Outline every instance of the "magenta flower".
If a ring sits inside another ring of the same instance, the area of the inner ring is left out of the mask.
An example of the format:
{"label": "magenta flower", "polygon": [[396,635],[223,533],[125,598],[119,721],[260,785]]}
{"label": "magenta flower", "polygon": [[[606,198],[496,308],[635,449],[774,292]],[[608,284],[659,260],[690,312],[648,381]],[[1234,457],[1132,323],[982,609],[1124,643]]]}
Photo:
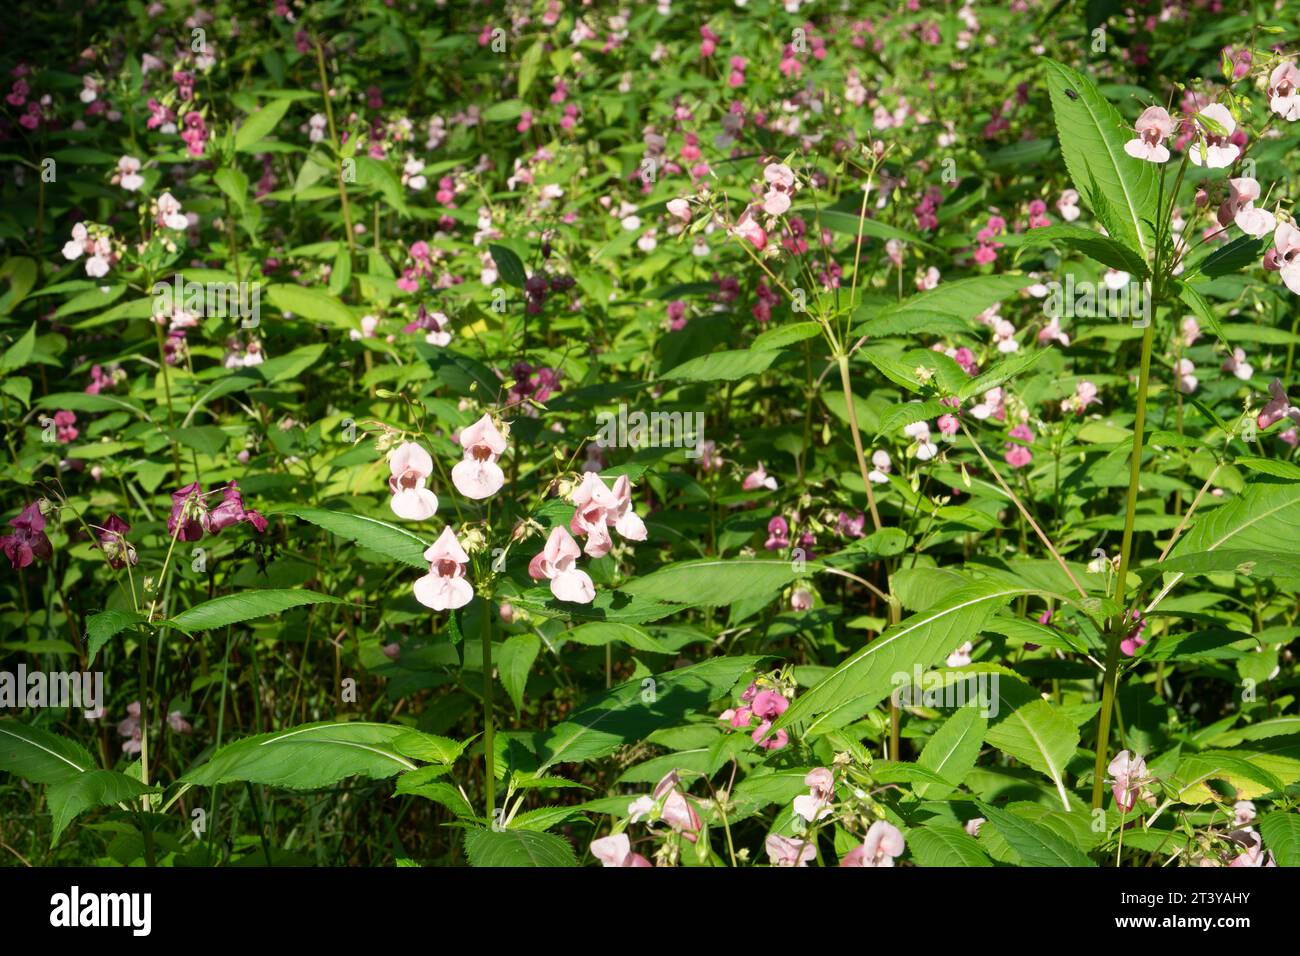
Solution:
{"label": "magenta flower", "polygon": [[595,596],[594,585],[589,575],[576,567],[575,563],[581,552],[576,542],[567,529],[558,524],[552,530],[543,550],[536,555],[529,564],[528,571],[533,580],[549,580],[552,593],[559,600],[583,604],[591,603]]}
{"label": "magenta flower", "polygon": [[16,530],[7,536],[0,536],[0,549],[9,559],[13,568],[18,569],[30,566],[34,559],[50,560],[52,556],[52,546],[44,531],[45,521],[39,502],[32,502],[19,515],[8,522]]}
{"label": "magenta flower", "polygon": [[201,487],[197,481],[180,489],[172,494],[173,503],[167,526],[169,535],[180,541],[199,541],[203,536],[207,511],[207,507],[203,500]]}
{"label": "magenta flower", "polygon": [[113,569],[120,570],[128,564],[135,566],[138,562],[137,552],[125,539],[125,535],[130,529],[130,525],[115,514],[110,514],[103,527],[99,529],[99,546]]}
{"label": "magenta flower", "polygon": [[1126,143],[1124,148],[1126,153],[1135,158],[1158,163],[1167,162],[1171,155],[1163,141],[1171,135],[1175,127],[1174,121],[1168,112],[1162,107],[1152,106],[1143,111],[1136,123],[1137,138]]}
{"label": "magenta flower", "polygon": [[464,452],[464,458],[452,469],[452,480],[457,490],[469,498],[477,500],[485,499],[496,493],[504,483],[504,474],[497,461],[507,448],[507,441],[498,430],[489,415],[485,413],[478,421],[460,432],[459,440]]}
{"label": "magenta flower", "polygon": [[57,442],[65,444],[75,440],[80,432],[75,428],[76,416],[71,410],[60,410],[55,413],[53,420],[57,430],[56,434]]}
{"label": "magenta flower", "polygon": [[1300,409],[1291,405],[1284,386],[1280,380],[1275,378],[1269,385],[1270,399],[1260,411],[1257,418],[1257,425],[1259,429],[1266,429],[1279,420],[1288,416],[1300,424]]}
{"label": "magenta flower", "polygon": [[436,513],[439,499],[425,485],[433,470],[433,461],[429,453],[415,442],[407,442],[398,446],[389,457],[391,475],[389,485],[392,495],[390,502],[391,509],[398,517],[408,520],[426,520]]}
{"label": "magenta flower", "polygon": [[468,557],[451,528],[446,526],[437,541],[424,552],[424,558],[430,562],[429,572],[415,582],[414,589],[415,598],[422,604],[436,611],[453,610],[464,606],[472,600],[474,595],[473,586],[465,579]]}
{"label": "magenta flower", "polygon": [[255,511],[250,511],[245,509],[236,481],[232,480],[224,487],[222,502],[204,513],[200,520],[204,529],[211,534],[216,534],[226,528],[241,522],[250,522],[259,533],[265,529],[266,525],[265,519]]}

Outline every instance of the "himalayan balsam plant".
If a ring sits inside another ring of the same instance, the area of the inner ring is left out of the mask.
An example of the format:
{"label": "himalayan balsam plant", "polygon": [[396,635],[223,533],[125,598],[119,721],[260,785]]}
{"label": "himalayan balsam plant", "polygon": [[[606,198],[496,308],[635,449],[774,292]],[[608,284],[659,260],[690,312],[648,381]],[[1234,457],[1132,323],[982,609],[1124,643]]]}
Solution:
{"label": "himalayan balsam plant", "polygon": [[918,866],[1300,866],[1295,644],[1300,635],[1300,406],[1294,405],[1300,249],[1291,159],[1300,140],[1300,41],[1294,16],[1205,5],[1007,4],[582,4],[529,0],[494,5],[219,1],[91,6],[38,49],[5,46],[0,131],[0,406],[7,448],[0,543],[0,850],[29,865]]}

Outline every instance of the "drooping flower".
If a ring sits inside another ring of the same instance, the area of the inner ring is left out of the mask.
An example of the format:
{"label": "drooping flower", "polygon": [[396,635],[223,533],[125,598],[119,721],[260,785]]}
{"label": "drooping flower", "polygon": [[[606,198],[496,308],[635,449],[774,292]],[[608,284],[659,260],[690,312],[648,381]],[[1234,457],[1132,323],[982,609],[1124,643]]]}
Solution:
{"label": "drooping flower", "polygon": [[582,552],[568,530],[560,524],[552,529],[545,546],[530,562],[528,572],[534,580],[549,580],[552,593],[559,600],[583,604],[591,603],[595,596],[594,585],[589,575],[576,567],[576,560]]}
{"label": "drooping flower", "polygon": [[793,808],[795,813],[811,823],[816,822],[828,816],[833,812],[830,805],[834,798],[834,777],[830,770],[820,767],[812,770],[805,777],[804,781],[810,788],[810,794],[794,797]]}
{"label": "drooping flower", "polygon": [[1232,353],[1224,362],[1221,367],[1222,371],[1229,372],[1242,381],[1247,381],[1253,377],[1254,370],[1252,365],[1248,362],[1245,351],[1238,347],[1233,349]]}
{"label": "drooping flower", "polygon": [[507,441],[498,430],[489,415],[485,413],[477,422],[460,431],[459,440],[464,452],[464,458],[452,469],[452,480],[457,490],[469,498],[477,500],[485,499],[496,493],[503,486],[505,476],[497,461],[507,448]]}
{"label": "drooping flower", "polygon": [[661,819],[690,842],[695,842],[702,825],[700,818],[693,805],[675,786],[667,795],[664,801],[661,813]]}
{"label": "drooping flower", "polygon": [[1230,192],[1228,198],[1222,203],[1218,212],[1218,222],[1225,227],[1230,223],[1235,223],[1246,234],[1257,238],[1274,232],[1276,225],[1276,218],[1267,210],[1255,207],[1254,201],[1260,197],[1261,190],[1257,180],[1247,177],[1229,179],[1228,184]]}
{"label": "drooping flower", "polygon": [[805,840],[773,833],[769,835],[765,842],[765,849],[773,866],[782,867],[803,867],[816,857],[816,846]]}
{"label": "drooping flower", "polygon": [[113,569],[120,570],[128,564],[134,566],[139,562],[136,549],[126,542],[125,535],[130,529],[130,525],[115,514],[110,514],[103,527],[99,529],[99,546]]}
{"label": "drooping flower", "polygon": [[973,642],[967,641],[950,653],[945,662],[948,667],[962,667],[970,664],[972,659],[971,655],[973,648]]}
{"label": "drooping flower", "polygon": [[619,833],[593,840],[590,847],[593,856],[601,861],[603,867],[651,867],[650,863],[645,857],[632,852],[629,838],[626,833]]}
{"label": "drooping flower", "polygon": [[1292,61],[1283,61],[1270,73],[1268,92],[1270,99],[1270,108],[1273,112],[1289,122],[1300,120],[1300,71]]}
{"label": "drooping flower", "polygon": [[445,527],[440,537],[424,553],[424,558],[430,563],[429,572],[414,583],[414,595],[420,603],[436,611],[453,610],[465,606],[473,599],[474,589],[465,577],[468,561],[468,557],[451,528]]}
{"label": "drooping flower", "polygon": [[1257,417],[1257,425],[1260,430],[1266,429],[1279,420],[1288,416],[1300,424],[1300,409],[1291,405],[1285,388],[1280,379],[1275,379],[1269,384],[1270,399],[1261,410]]}
{"label": "drooping flower", "polygon": [[1175,125],[1171,116],[1163,107],[1153,106],[1143,111],[1136,123],[1137,138],[1127,142],[1124,148],[1127,154],[1135,158],[1160,163],[1168,161],[1170,154],[1163,141],[1173,132]]}
{"label": "drooping flower", "polygon": [[1131,810],[1139,798],[1141,790],[1149,780],[1147,769],[1144,759],[1123,749],[1109,764],[1108,769],[1111,779],[1111,784],[1116,806],[1125,813]]}
{"label": "drooping flower", "polygon": [[388,483],[393,496],[390,501],[391,510],[399,517],[408,520],[426,520],[436,513],[438,505],[437,496],[424,486],[432,472],[434,463],[430,454],[417,443],[405,442],[397,447],[390,456],[389,460],[391,476]]}
{"label": "drooping flower", "polygon": [[[1278,224],[1274,233],[1274,247],[1268,255],[1272,257],[1273,267],[1277,269],[1289,290],[1300,296],[1300,231],[1294,224],[1284,222]],[[1265,267],[1269,269],[1269,257],[1265,258]]]}
{"label": "drooping flower", "polygon": [[764,466],[761,461],[755,469],[742,480],[742,489],[749,491],[764,488],[771,490],[776,490],[778,486],[776,479],[765,472]]}
{"label": "drooping flower", "polygon": [[763,209],[768,215],[779,216],[787,212],[791,205],[791,197],[794,193],[796,180],[794,173],[786,164],[773,164],[765,166],[764,177],[768,187],[764,197]]}
{"label": "drooping flower", "polygon": [[200,484],[196,481],[172,493],[173,503],[167,526],[169,535],[180,541],[190,542],[199,540],[203,537],[207,507],[204,501]]}
{"label": "drooping flower", "polygon": [[266,529],[266,521],[259,513],[245,509],[241,494],[236,481],[232,480],[223,489],[223,502],[208,510],[204,511],[200,519],[204,529],[209,533],[216,534],[225,528],[241,522],[250,522],[259,533]]}
{"label": "drooping flower", "polygon": [[1197,116],[1200,138],[1190,145],[1190,160],[1195,165],[1210,168],[1222,168],[1232,165],[1240,155],[1240,147],[1229,141],[1236,129],[1236,122],[1226,107],[1218,103],[1211,103],[1200,111]]}
{"label": "drooping flower", "polygon": [[1135,656],[1139,648],[1146,645],[1146,639],[1142,636],[1147,624],[1138,613],[1133,619],[1135,626],[1120,643],[1122,651],[1128,656]]}
{"label": "drooping flower", "polygon": [[15,530],[7,536],[0,536],[0,549],[9,559],[13,568],[18,569],[30,566],[34,559],[49,560],[53,557],[52,546],[44,531],[45,520],[39,501],[28,504],[16,518],[10,519],[9,523]]}
{"label": "drooping flower", "polygon": [[734,231],[741,238],[750,242],[760,252],[767,246],[767,235],[754,216],[754,206],[746,209],[736,224]]}
{"label": "drooping flower", "polygon": [[888,821],[878,820],[872,824],[862,845],[849,852],[840,862],[840,867],[893,867],[895,859],[903,854],[906,849],[905,840],[900,830]]}
{"label": "drooping flower", "polygon": [[587,537],[583,551],[593,558],[603,557],[612,547],[610,525],[624,538],[633,541],[643,541],[646,537],[645,525],[632,509],[630,482],[626,475],[620,475],[611,491],[595,472],[586,472],[571,498],[575,511],[570,523],[570,530],[574,535]]}

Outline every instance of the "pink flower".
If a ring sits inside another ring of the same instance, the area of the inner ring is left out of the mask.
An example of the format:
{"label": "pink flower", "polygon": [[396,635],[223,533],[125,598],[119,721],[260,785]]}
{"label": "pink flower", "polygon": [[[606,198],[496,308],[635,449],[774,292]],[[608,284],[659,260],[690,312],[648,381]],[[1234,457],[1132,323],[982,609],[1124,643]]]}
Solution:
{"label": "pink flower", "polygon": [[1254,207],[1254,201],[1260,197],[1261,192],[1259,184],[1253,179],[1246,177],[1228,179],[1230,194],[1218,211],[1218,222],[1225,227],[1232,221],[1246,234],[1258,238],[1273,232],[1276,226],[1276,218],[1266,210]]}
{"label": "pink flower", "polygon": [[787,212],[791,206],[791,198],[795,190],[795,175],[789,167],[783,164],[768,164],[764,171],[764,178],[768,185],[764,198],[763,208],[768,215],[779,216]]}
{"label": "pink flower", "polygon": [[576,567],[575,562],[582,552],[566,528],[557,525],[552,530],[544,548],[530,562],[528,572],[534,580],[549,579],[552,593],[559,600],[583,604],[591,603],[595,596],[594,584],[588,574]]}
{"label": "pink flower", "polygon": [[751,737],[754,742],[765,749],[772,750],[783,749],[789,743],[789,736],[787,730],[779,729],[769,737],[768,735],[771,728],[771,720],[762,720],[752,733]]}
{"label": "pink flower", "polygon": [[1261,410],[1257,418],[1257,425],[1260,430],[1266,429],[1278,420],[1289,416],[1300,424],[1300,408],[1291,407],[1285,388],[1280,380],[1275,378],[1269,385],[1270,399]]}
{"label": "pink flower", "polygon": [[[1222,168],[1232,165],[1240,155],[1240,147],[1229,141],[1236,129],[1235,121],[1226,107],[1218,103],[1212,103],[1198,112],[1200,140],[1190,146],[1190,159],[1193,164],[1210,168]],[[1214,129],[1205,123],[1206,119],[1215,125]]]}
{"label": "pink flower", "polygon": [[776,490],[778,486],[775,478],[767,475],[762,462],[752,472],[743,479],[742,488],[748,491],[756,490],[760,488],[766,488],[770,490]]}
{"label": "pink flower", "polygon": [[630,482],[626,475],[620,476],[611,491],[595,472],[586,472],[581,483],[572,496],[575,512],[570,523],[570,529],[574,535],[585,536],[587,540],[583,550],[591,557],[598,558],[608,553],[613,545],[609,529],[610,524],[624,538],[631,541],[642,541],[646,539],[646,526],[632,509]]}
{"label": "pink flower", "polygon": [[1276,863],[1271,851],[1265,852],[1262,846],[1262,841],[1259,835],[1250,829],[1233,831],[1229,836],[1229,840],[1245,846],[1245,850],[1229,864],[1230,868],[1270,867],[1275,867]]}
{"label": "pink flower", "polygon": [[414,583],[414,595],[420,603],[436,611],[451,610],[465,606],[473,599],[474,593],[473,587],[465,578],[468,557],[451,528],[446,526],[437,541],[424,552],[424,558],[430,562],[429,572]]}
{"label": "pink flower", "polygon": [[816,857],[816,848],[812,843],[798,838],[792,838],[773,833],[769,835],[765,842],[765,848],[773,866],[782,867],[803,867]]}
{"label": "pink flower", "polygon": [[759,251],[763,250],[768,242],[766,233],[754,218],[753,212],[754,206],[745,210],[734,229],[735,234],[748,241]]}
{"label": "pink flower", "polygon": [[167,526],[168,534],[179,541],[198,541],[203,537],[207,506],[203,501],[201,487],[198,482],[194,482],[173,493],[173,503]]}
{"label": "pink flower", "polygon": [[783,695],[774,691],[762,690],[755,695],[752,702],[752,709],[755,714],[762,719],[768,719],[778,717],[789,708],[789,700]]}
{"label": "pink flower", "polygon": [[953,436],[959,431],[960,425],[956,416],[950,413],[946,413],[937,419],[937,425],[940,433],[946,436]]}
{"label": "pink flower", "polygon": [[768,538],[764,545],[767,550],[781,550],[790,546],[789,533],[789,525],[782,516],[776,516],[768,522]]}
{"label": "pink flower", "polygon": [[798,612],[803,612],[809,610],[813,607],[814,600],[812,595],[806,588],[797,588],[790,594],[790,604],[791,610]]}
{"label": "pink flower", "polygon": [[906,846],[903,835],[899,829],[885,820],[877,820],[870,827],[863,845],[849,852],[840,862],[840,867],[894,867],[894,860],[905,852]]}
{"label": "pink flower", "polygon": [[810,823],[823,819],[832,813],[831,805],[834,797],[834,780],[832,772],[825,768],[815,768],[806,775],[804,782],[811,788],[809,794],[796,797],[793,802],[794,812]]}
{"label": "pink flower", "polygon": [[680,198],[675,198],[667,202],[666,207],[669,214],[685,223],[690,221],[692,217],[690,206],[687,200]]}
{"label": "pink flower", "polygon": [[1289,290],[1300,296],[1300,230],[1290,223],[1279,223],[1274,233],[1275,247],[1272,251],[1275,264]]}
{"label": "pink flower", "polygon": [[464,451],[464,458],[452,470],[452,480],[457,490],[469,498],[477,500],[488,498],[497,492],[504,483],[504,474],[497,461],[507,448],[506,440],[497,429],[489,415],[485,413],[480,419],[460,432],[459,441]]}
{"label": "pink flower", "polygon": [[1300,119],[1300,71],[1292,61],[1282,61],[1270,74],[1268,93],[1270,97],[1270,109],[1290,123]]}
{"label": "pink flower", "polygon": [[438,505],[438,497],[424,485],[434,469],[431,455],[417,443],[405,442],[397,447],[390,456],[389,460],[391,476],[389,482],[392,497],[389,504],[397,516],[406,520],[426,520],[436,513]]}
{"label": "pink flower", "polygon": [[1112,790],[1117,808],[1126,813],[1133,808],[1143,787],[1149,780],[1146,764],[1142,757],[1130,754],[1128,750],[1122,750],[1109,764],[1108,769],[1111,779]]}
{"label": "pink flower", "polygon": [[652,866],[645,857],[632,852],[629,838],[625,832],[593,840],[590,846],[592,855],[602,862],[603,867],[647,867]]}
{"label": "pink flower", "polygon": [[1136,123],[1137,138],[1126,143],[1124,149],[1131,157],[1158,163],[1163,163],[1169,160],[1170,152],[1163,142],[1174,130],[1174,121],[1168,112],[1162,107],[1152,106],[1143,111]]}
{"label": "pink flower", "polygon": [[1065,189],[1055,205],[1065,222],[1072,222],[1080,216],[1080,211],[1078,207],[1079,195],[1077,191],[1072,189]]}
{"label": "pink flower", "polygon": [[35,558],[50,560],[53,554],[51,544],[44,531],[45,521],[38,502],[34,502],[26,506],[19,515],[8,522],[16,530],[8,535],[0,537],[0,549],[9,559],[13,568],[18,569],[30,566]]}
{"label": "pink flower", "polygon": [[110,514],[103,527],[99,529],[99,548],[105,555],[110,566],[117,570],[124,568],[128,563],[133,566],[139,562],[136,550],[126,542],[125,535],[130,529],[130,525],[115,514]]}
{"label": "pink flower", "polygon": [[689,842],[695,842],[702,825],[699,817],[693,805],[678,789],[674,788],[667,794],[661,814],[661,819],[673,829],[681,833]]}

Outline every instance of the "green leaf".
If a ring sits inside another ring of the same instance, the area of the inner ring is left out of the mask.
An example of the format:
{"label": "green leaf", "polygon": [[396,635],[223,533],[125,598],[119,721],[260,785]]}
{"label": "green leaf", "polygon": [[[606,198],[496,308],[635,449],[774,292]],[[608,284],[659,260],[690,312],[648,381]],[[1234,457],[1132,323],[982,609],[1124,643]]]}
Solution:
{"label": "green leaf", "polygon": [[771,349],[779,349],[818,336],[822,330],[820,324],[814,321],[805,321],[786,324],[769,329],[758,335],[751,344],[750,349],[756,351]]}
{"label": "green leaf", "polygon": [[1121,116],[1088,77],[1045,56],[1043,61],[1062,153],[1075,187],[1113,237],[1148,262],[1152,261],[1159,186],[1155,164],[1136,159],[1124,152],[1124,144],[1135,137]]}
{"label": "green leaf", "polygon": [[1300,867],[1300,813],[1292,811],[1275,810],[1261,817],[1258,824],[1265,849],[1272,852],[1278,865],[1282,867]]}
{"label": "green leaf", "polygon": [[1224,330],[1214,309],[1204,295],[1189,283],[1178,281],[1176,286],[1180,299],[1196,314],[1197,318],[1206,323],[1214,333],[1218,339],[1226,345],[1230,344],[1225,336]]}
{"label": "green leaf", "polygon": [[978,395],[998,386],[1022,373],[1038,362],[1050,350],[1040,349],[1014,355],[1000,361],[991,368],[962,385],[957,394],[962,401]]}
{"label": "green leaf", "polygon": [[8,372],[26,365],[34,352],[36,327],[34,324],[8,348],[0,358],[0,371]]}
{"label": "green leaf", "polygon": [[500,276],[507,284],[522,289],[527,278],[524,265],[517,254],[508,247],[498,244],[489,244],[488,249]]}
{"label": "green leaf", "polygon": [[1041,698],[1036,698],[1015,708],[1009,715],[990,726],[985,737],[987,742],[1022,763],[1048,776],[1056,789],[1065,810],[1069,812],[1070,806],[1065,780],[1065,766],[1073,756],[1079,742],[1079,734],[1075,725],[1050,704]]}
{"label": "green leaf", "polygon": [[568,841],[556,835],[532,830],[516,829],[495,830],[489,829],[467,829],[465,835],[465,849],[471,865],[475,867],[577,867],[577,861],[573,848]]}
{"label": "green leaf", "polygon": [[1294,555],[1282,554],[1272,551],[1222,549],[1220,550],[1187,554],[1169,558],[1157,565],[1140,569],[1139,572],[1154,571],[1167,573],[1202,574],[1225,572],[1266,577],[1295,577],[1300,575],[1300,564]]}
{"label": "green leaf", "polygon": [[975,839],[958,827],[944,824],[935,824],[910,830],[907,835],[907,844],[914,860],[922,866],[935,867],[992,867],[992,862]]}
{"label": "green leaf", "polygon": [[929,799],[943,799],[949,796],[976,764],[989,722],[976,707],[966,706],[958,708],[930,738],[916,762],[954,785],[950,786],[922,783],[915,788],[916,796]]}
{"label": "green leaf", "polygon": [[[1241,494],[1208,513],[1202,513],[1190,530],[1178,542],[1171,553],[1171,559],[1225,549],[1295,554],[1300,553],[1300,483],[1268,478],[1261,478],[1248,484]],[[1181,570],[1166,585],[1166,591],[1184,576]]]}
{"label": "green leaf", "polygon": [[1265,243],[1264,239],[1243,235],[1216,249],[1206,256],[1197,264],[1193,264],[1188,270],[1187,278],[1197,274],[1212,278],[1237,272],[1260,262],[1264,251]]}
{"label": "green leaf", "polygon": [[393,744],[395,750],[405,756],[437,764],[449,766],[457,760],[471,741],[469,740],[458,742],[445,737],[415,730],[410,731],[395,738]]}
{"label": "green leaf", "polygon": [[36,727],[29,726],[12,719],[0,719],[0,770],[9,772],[32,783],[57,784],[96,768],[90,755],[80,744]]}
{"label": "green leaf", "polygon": [[315,508],[297,508],[276,512],[276,514],[291,515],[300,518],[376,553],[421,570],[427,570],[429,562],[422,556],[430,545],[416,535],[392,524],[362,515]]}
{"label": "green leaf", "polygon": [[417,765],[396,750],[395,741],[411,733],[410,729],[401,725],[363,722],[341,723],[324,722],[303,725],[287,730],[250,737],[222,747],[205,763],[184,775],[182,781],[195,786],[209,786],[236,781],[243,781],[293,789],[320,789],[352,775],[384,780],[399,772],[415,770]]}
{"label": "green leaf", "polygon": [[791,561],[750,558],[719,559],[712,558],[675,563],[629,582],[621,588],[622,592],[646,599],[692,606],[721,606],[744,600],[772,597],[798,577],[819,566],[809,564],[804,571],[796,570]]}
{"label": "green leaf", "polygon": [[355,326],[352,311],[335,297],[326,292],[289,284],[272,284],[265,289],[268,299],[277,309],[311,321],[324,323],[345,331],[352,330]]}
{"label": "green leaf", "polygon": [[782,356],[779,350],[770,348],[761,350],[724,350],[691,358],[659,376],[667,380],[706,381],[737,381],[766,370]]}
{"label": "green leaf", "polygon": [[237,152],[254,152],[256,145],[276,128],[292,104],[289,99],[277,99],[263,104],[259,110],[249,116],[240,126],[236,133],[234,143]]}
{"label": "green leaf", "polygon": [[543,39],[537,39],[525,52],[520,60],[517,97],[523,101],[528,90],[531,86],[537,74],[544,48]]}
{"label": "green leaf", "polygon": [[897,675],[910,679],[915,667],[928,668],[978,632],[990,615],[1018,595],[1034,592],[1030,589],[984,579],[955,589],[948,588],[945,598],[889,628],[843,661],[833,672],[799,698],[774,722],[774,729],[805,720],[807,732],[832,729],[860,716],[899,686]]}
{"label": "green leaf", "polygon": [[[873,325],[884,320],[915,313],[925,316],[937,313],[969,320],[994,304],[1019,292],[1034,281],[1019,273],[1008,273],[997,275],[968,277],[944,282],[935,288],[919,293],[881,310],[870,320]],[[858,309],[857,316],[871,308],[865,305]]]}
{"label": "green leaf", "polygon": [[894,436],[903,428],[916,422],[935,418],[951,410],[937,401],[926,401],[924,402],[907,402],[892,406],[881,418],[877,436]]}
{"label": "green leaf", "polygon": [[109,610],[88,616],[86,623],[88,663],[93,664],[97,653],[112,637],[129,627],[145,620],[145,616],[135,611],[119,610]]}
{"label": "green leaf", "polygon": [[537,751],[543,758],[539,772],[561,762],[578,762],[608,755],[622,745],[639,741],[658,728],[670,725],[688,714],[705,708],[710,702],[729,691],[744,672],[752,668],[761,657],[737,656],[710,659],[701,663],[640,680],[635,679],[621,685],[585,704],[565,721],[540,735]]}
{"label": "green leaf", "polygon": [[219,597],[202,603],[177,614],[166,623],[188,633],[217,629],[231,624],[275,614],[297,607],[325,603],[336,604],[345,602],[340,598],[305,590],[267,589],[246,591]]}
{"label": "green leaf", "polygon": [[109,806],[136,798],[153,790],[136,779],[116,771],[98,769],[85,772],[51,785],[46,793],[52,815],[53,827],[51,846],[56,844],[61,834],[76,817],[86,810],[98,807]]}
{"label": "green leaf", "polygon": [[1078,251],[1104,265],[1132,274],[1141,279],[1150,275],[1146,261],[1126,245],[1096,231],[1075,225],[1059,224],[1030,230],[1024,234],[1020,250],[1044,244],[1059,244]]}
{"label": "green leaf", "polygon": [[1019,856],[1027,867],[1096,867],[1095,863],[1076,847],[1047,827],[1010,812],[994,807],[983,802],[977,802],[980,812],[986,819],[986,826],[991,824]]}
{"label": "green leaf", "polygon": [[522,711],[524,694],[530,669],[540,650],[541,644],[540,638],[535,633],[524,633],[511,636],[499,646],[497,653],[497,661],[500,680],[515,705],[517,712]]}

